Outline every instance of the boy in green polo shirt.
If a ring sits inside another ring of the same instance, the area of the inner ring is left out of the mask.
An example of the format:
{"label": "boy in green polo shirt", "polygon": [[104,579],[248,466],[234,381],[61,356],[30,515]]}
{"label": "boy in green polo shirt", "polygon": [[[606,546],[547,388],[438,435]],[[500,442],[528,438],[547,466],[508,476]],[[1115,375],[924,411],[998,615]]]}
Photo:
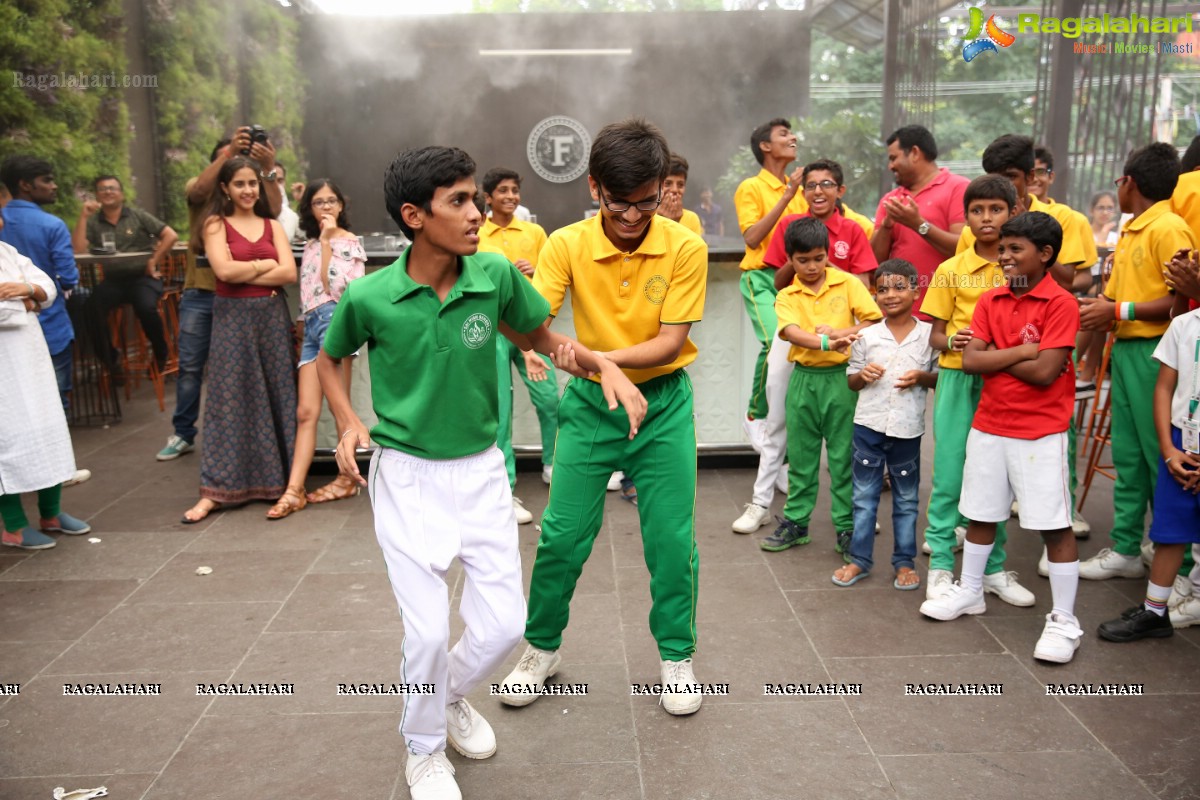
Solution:
{"label": "boy in green polo shirt", "polygon": [[[558,348],[571,349],[580,366],[599,373],[608,407],[625,406],[633,435],[644,416],[645,401],[616,365],[545,327],[550,307],[510,261],[498,254],[477,253],[482,216],[475,205],[474,161],[458,148],[428,147],[401,153],[387,170],[384,190],[388,212],[413,243],[394,264],[352,283],[341,299],[318,358],[318,374],[341,435],[336,455],[340,471],[369,487],[378,538],[405,626],[401,672],[407,685],[432,685],[433,691],[407,693],[400,729],[409,752],[405,773],[413,800],[461,800],[445,750],[447,741],[466,758],[488,758],[497,746],[491,727],[469,704],[464,696],[498,666],[520,638],[525,610],[515,517],[503,456],[496,446],[498,407],[496,348],[499,333],[510,335],[519,346],[548,354]],[[373,405],[380,422],[369,432],[354,412],[341,379],[342,360],[369,343]],[[459,611],[467,630],[449,652],[449,593],[445,578],[455,556],[463,563],[466,580]],[[373,438],[381,445],[372,459],[369,484],[360,476],[354,454]]]}

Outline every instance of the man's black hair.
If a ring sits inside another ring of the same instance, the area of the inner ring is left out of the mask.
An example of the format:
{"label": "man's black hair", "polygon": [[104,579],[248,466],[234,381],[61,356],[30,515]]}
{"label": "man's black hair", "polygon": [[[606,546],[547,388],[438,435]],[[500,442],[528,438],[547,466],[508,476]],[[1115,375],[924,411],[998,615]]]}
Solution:
{"label": "man's black hair", "polygon": [[1200,134],[1194,137],[1181,158],[1180,169],[1181,174],[1193,171],[1200,165]]}
{"label": "man's black hair", "polygon": [[964,215],[972,202],[979,200],[1000,200],[1006,203],[1010,213],[1015,209],[1017,198],[1015,186],[1008,178],[1001,175],[990,174],[977,177],[970,182],[964,193]]}
{"label": "man's black hair", "polygon": [[682,176],[686,182],[689,171],[689,163],[686,158],[676,153],[671,153],[669,163],[668,176]]}
{"label": "man's black hair", "polygon": [[782,118],[775,118],[760,125],[753,130],[749,140],[752,153],[760,167],[766,161],[760,145],[770,141],[772,131],[776,127],[782,126],[790,130],[791,124],[789,120]]}
{"label": "man's black hair", "polygon": [[19,154],[8,157],[0,167],[0,178],[14,198],[18,197],[20,190],[20,183],[23,181],[31,183],[39,177],[53,175],[54,170],[49,162],[36,156]]}
{"label": "man's black hair", "polygon": [[613,200],[639,201],[645,198],[633,198],[629,196],[648,183],[661,182],[667,177],[670,163],[670,151],[666,138],[657,126],[641,118],[630,118],[618,123],[612,123],[603,127],[593,141],[588,167],[590,176],[607,191]]}
{"label": "man's black hair", "polygon": [[919,279],[917,271],[914,265],[905,259],[893,258],[880,263],[874,275],[875,285],[878,287],[882,278],[892,275],[898,275],[904,278],[908,283],[910,288],[914,290],[918,289]]}
{"label": "man's black hair", "polygon": [[932,162],[936,160],[938,153],[937,145],[932,133],[923,126],[914,124],[901,127],[892,133],[886,140],[887,145],[897,142],[900,150],[906,152],[915,146],[922,152],[926,160]]}
{"label": "man's black hair", "polygon": [[784,237],[785,252],[789,258],[796,252],[806,252],[818,249],[828,250],[829,231],[824,222],[814,217],[806,216],[792,221],[785,230]]}
{"label": "man's black hair", "polygon": [[1156,202],[1169,199],[1177,186],[1179,174],[1179,160],[1174,146],[1163,142],[1155,142],[1135,150],[1130,154],[1125,163],[1122,175],[1132,177],[1138,191],[1149,200]]}
{"label": "man's black hair", "polygon": [[842,168],[838,162],[827,159],[819,159],[808,164],[803,168],[802,181],[807,182],[808,177],[811,172],[819,170],[827,171],[833,174],[834,179],[839,187],[844,185],[844,176]]}
{"label": "man's black hair", "polygon": [[456,147],[428,146],[423,148],[410,149],[398,154],[385,172],[384,193],[386,210],[407,238],[413,239],[414,231],[402,220],[401,209],[404,204],[411,204],[430,212],[432,200],[436,189],[451,186],[461,179],[474,175],[476,168],[474,160],[464,151]]}
{"label": "man's black hair", "polygon": [[485,194],[489,195],[493,194],[498,185],[505,180],[514,180],[519,188],[522,182],[521,177],[516,171],[505,167],[494,167],[486,172],[482,180],[482,189]]}
{"label": "man's black hair", "polygon": [[1043,212],[1035,211],[1021,214],[1011,218],[1002,225],[1000,231],[1001,238],[1008,237],[1016,237],[1028,239],[1039,250],[1048,245],[1052,248],[1051,257],[1046,265],[1047,269],[1055,263],[1062,245],[1062,228],[1054,218]]}
{"label": "man's black hair", "polygon": [[94,191],[102,181],[115,180],[118,184],[121,190],[123,191],[123,183],[118,176],[110,174],[103,174],[96,177],[92,184]]}
{"label": "man's black hair", "polygon": [[986,173],[1002,174],[1010,168],[1017,168],[1025,175],[1029,175],[1035,167],[1034,140],[1029,136],[1014,134],[1004,134],[991,142],[985,149],[982,155],[982,168]]}
{"label": "man's black hair", "polygon": [[232,138],[223,138],[218,140],[210,155],[210,164],[217,159],[222,149],[224,148],[232,142]]}
{"label": "man's black hair", "polygon": [[1035,160],[1039,160],[1043,162],[1048,170],[1052,172],[1054,168],[1054,158],[1052,152],[1046,146],[1035,146],[1034,151]]}

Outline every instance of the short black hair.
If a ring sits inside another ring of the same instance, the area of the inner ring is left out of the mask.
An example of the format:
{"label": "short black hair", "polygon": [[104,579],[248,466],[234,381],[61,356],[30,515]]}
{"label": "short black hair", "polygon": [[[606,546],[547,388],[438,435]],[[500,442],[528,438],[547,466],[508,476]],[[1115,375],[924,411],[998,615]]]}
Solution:
{"label": "short black hair", "polygon": [[406,150],[397,155],[385,172],[384,189],[386,211],[410,240],[415,233],[403,220],[401,213],[402,205],[409,204],[420,207],[427,212],[431,211],[431,201],[437,189],[451,186],[461,179],[475,175],[476,163],[466,152],[456,147],[428,146]]}
{"label": "short black hair", "polygon": [[1174,146],[1164,142],[1155,142],[1132,151],[1126,160],[1122,175],[1132,177],[1138,191],[1149,200],[1156,202],[1169,199],[1177,186],[1180,163]]}
{"label": "short black hair", "polygon": [[603,127],[593,141],[588,167],[590,176],[616,198],[626,198],[642,186],[653,181],[661,182],[667,177],[670,161],[670,151],[666,138],[658,127],[642,118],[630,118],[618,123],[612,123]]}
{"label": "short black hair", "polygon": [[784,118],[775,118],[758,126],[752,131],[750,138],[750,145],[752,153],[757,162],[760,166],[764,164],[765,158],[760,146],[763,143],[770,141],[771,134],[774,128],[780,126],[791,129],[791,122]]}
{"label": "short black hair", "polygon": [[110,174],[102,174],[95,177],[92,183],[93,189],[96,189],[101,182],[111,180],[115,180],[123,192],[123,184],[118,176]]}
{"label": "short black hair", "polygon": [[214,161],[219,157],[221,150],[232,142],[232,138],[220,138],[217,142],[210,154],[210,163]]}
{"label": "short black hair", "polygon": [[31,183],[39,177],[53,175],[53,167],[48,161],[32,155],[19,154],[8,157],[0,167],[0,178],[14,198],[20,193],[20,182],[26,181]]}
{"label": "short black hair", "polygon": [[1053,171],[1054,167],[1054,158],[1052,152],[1046,146],[1035,146],[1034,152],[1035,161],[1039,160],[1043,162],[1048,170]]}
{"label": "short black hair", "polygon": [[842,168],[838,162],[827,159],[819,159],[808,164],[803,168],[802,181],[806,181],[811,172],[820,170],[827,171],[833,174],[834,179],[838,186],[844,186],[844,176]]}
{"label": "short black hair", "polygon": [[1044,212],[1034,211],[1024,213],[1011,218],[1001,226],[1000,236],[1025,238],[1034,244],[1039,250],[1048,245],[1052,248],[1051,258],[1047,265],[1047,269],[1056,262],[1062,243],[1062,228],[1054,218]]}
{"label": "short black hair", "polygon": [[814,217],[807,216],[794,219],[786,229],[784,235],[785,252],[789,258],[796,252],[809,251],[820,249],[828,251],[829,231],[824,222]]}
{"label": "short black hair", "polygon": [[1029,136],[1014,134],[1004,134],[991,142],[985,149],[982,155],[982,168],[986,173],[1003,174],[1006,169],[1017,168],[1025,175],[1029,175],[1035,167],[1034,140]]}
{"label": "short black hair", "polygon": [[668,172],[668,176],[682,176],[686,182],[689,170],[689,163],[685,157],[676,153],[672,152],[670,156]]}
{"label": "short black hair", "polygon": [[919,283],[919,279],[917,271],[914,265],[905,259],[893,258],[880,263],[874,275],[875,284],[878,288],[880,279],[887,276],[898,275],[906,279],[911,289],[917,290]]}
{"label": "short black hair", "polygon": [[933,134],[923,126],[914,124],[901,127],[892,133],[886,140],[885,144],[889,145],[896,141],[901,150],[906,152],[914,147],[918,148],[927,160],[932,162],[937,159],[938,149]]}
{"label": "short black hair", "polygon": [[500,183],[506,180],[514,180],[519,188],[522,181],[521,176],[514,170],[504,167],[493,167],[486,172],[482,180],[482,189],[485,194],[489,195],[493,193]]}
{"label": "short black hair", "polygon": [[1196,169],[1200,164],[1200,135],[1194,136],[1181,159],[1180,169],[1181,173],[1190,172]]}
{"label": "short black hair", "polygon": [[964,215],[971,203],[977,200],[1001,200],[1006,203],[1011,213],[1015,208],[1017,201],[1016,189],[1012,182],[1007,178],[1001,175],[988,174],[977,177],[970,182],[964,193]]}
{"label": "short black hair", "polygon": [[336,220],[338,227],[348,230],[352,230],[347,212],[348,200],[338,186],[331,180],[327,178],[319,178],[308,183],[299,202],[299,220],[300,226],[308,239],[318,239],[320,235],[320,224],[312,210],[312,202],[314,195],[322,189],[328,187],[335,195],[342,205]]}

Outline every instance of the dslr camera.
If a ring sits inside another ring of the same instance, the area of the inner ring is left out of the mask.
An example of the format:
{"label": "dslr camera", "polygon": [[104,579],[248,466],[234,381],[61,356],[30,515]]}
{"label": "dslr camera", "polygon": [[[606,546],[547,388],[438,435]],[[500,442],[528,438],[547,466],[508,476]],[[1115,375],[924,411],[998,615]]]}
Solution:
{"label": "dslr camera", "polygon": [[[258,124],[249,126],[251,143],[261,143],[265,144],[268,140],[268,135],[265,129]],[[243,156],[249,156],[251,151],[249,147],[241,151]]]}

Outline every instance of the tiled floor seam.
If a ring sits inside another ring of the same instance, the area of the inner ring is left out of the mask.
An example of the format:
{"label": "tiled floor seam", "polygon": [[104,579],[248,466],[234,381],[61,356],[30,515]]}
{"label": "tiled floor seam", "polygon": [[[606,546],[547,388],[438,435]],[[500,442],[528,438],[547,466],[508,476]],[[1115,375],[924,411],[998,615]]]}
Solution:
{"label": "tiled floor seam", "polygon": [[[618,628],[623,633],[619,638],[623,664],[626,670],[626,679],[629,680],[630,670],[628,653],[625,642],[621,592],[616,570],[620,568],[617,563],[616,549],[614,545],[614,534],[610,518],[607,514],[604,523],[608,552],[614,571],[614,589],[613,594],[615,598]],[[636,757],[634,762],[638,779],[641,800],[646,800],[646,789],[643,769],[641,744],[637,726],[637,719],[634,708],[634,698],[631,693],[628,707]]]}

